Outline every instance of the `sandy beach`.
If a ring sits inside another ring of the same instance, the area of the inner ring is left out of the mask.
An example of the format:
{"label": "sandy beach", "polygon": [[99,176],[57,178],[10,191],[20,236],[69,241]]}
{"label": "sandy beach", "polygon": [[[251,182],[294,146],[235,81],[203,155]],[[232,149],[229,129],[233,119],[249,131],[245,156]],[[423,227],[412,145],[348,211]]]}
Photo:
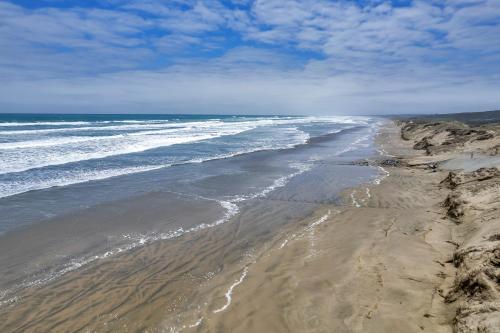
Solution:
{"label": "sandy beach", "polygon": [[[24,290],[18,298],[0,309],[0,331],[5,332],[77,332],[450,332],[498,332],[500,325],[499,287],[500,233],[500,175],[498,169],[499,126],[489,125],[476,132],[449,131],[459,125],[448,122],[433,122],[385,121],[376,137],[376,145],[382,155],[376,159],[355,161],[354,167],[376,169],[379,176],[357,187],[344,187],[338,200],[306,200],[306,195],[292,204],[278,191],[273,200],[263,200],[243,207],[237,221],[183,236],[175,241],[157,241],[71,272],[50,283]],[[327,182],[319,172],[307,180],[310,187]],[[273,222],[278,216],[285,216],[282,222]]]}
{"label": "sandy beach", "polygon": [[21,0],[0,0],[0,333],[500,333],[500,0]]}
{"label": "sandy beach", "polygon": [[[344,206],[326,205],[296,228],[282,234],[240,272],[233,277],[235,288],[231,306],[222,313],[208,316],[200,325],[199,331],[256,332],[268,331],[277,332],[491,332],[500,331],[499,276],[500,181],[498,167],[498,124],[475,133],[448,135],[456,125],[446,123],[431,125],[427,122],[416,126],[407,122],[387,125],[379,132],[378,145],[390,159],[375,162],[388,175],[375,182],[344,192]],[[446,169],[464,162],[463,154],[477,154],[468,162],[474,171],[454,172],[438,167],[444,160]],[[429,141],[432,148],[424,153],[413,146],[422,140]],[[446,139],[460,141],[450,144],[442,144]]]}
{"label": "sandy beach", "polygon": [[[444,220],[441,203],[446,191],[437,187],[445,173],[416,168],[381,166],[387,175],[378,181],[344,192],[344,206],[326,205],[298,227],[283,234],[264,250],[245,272],[245,278],[234,293],[232,306],[223,313],[210,316],[205,323],[206,331],[249,332],[267,331],[280,332],[417,332],[424,330],[432,332],[450,332],[453,313],[443,302],[442,291],[453,278],[453,267],[445,263],[455,248],[451,241],[452,222]],[[381,146],[387,153],[411,158],[419,156],[408,143],[399,139],[399,127],[387,126],[382,130],[378,139]],[[233,279],[238,282],[237,274]]]}

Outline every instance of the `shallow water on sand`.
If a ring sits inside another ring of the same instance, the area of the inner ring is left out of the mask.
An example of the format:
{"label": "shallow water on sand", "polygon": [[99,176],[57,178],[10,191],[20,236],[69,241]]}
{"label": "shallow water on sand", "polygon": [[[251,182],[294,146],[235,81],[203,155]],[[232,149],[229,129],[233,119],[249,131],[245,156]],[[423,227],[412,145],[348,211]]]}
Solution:
{"label": "shallow water on sand", "polygon": [[375,169],[351,165],[347,162],[376,155],[372,143],[377,125],[373,122],[335,133],[314,137],[306,144],[282,150],[266,150],[198,164],[188,164],[110,179],[26,193],[2,199],[0,209],[7,218],[2,223],[11,224],[21,219],[26,222],[25,227],[12,230],[0,237],[0,265],[5,268],[0,281],[0,320],[1,331],[77,330],[120,331],[161,330],[170,325],[179,327],[194,324],[187,322],[196,318],[182,318],[183,309],[210,307],[223,308],[227,297],[212,304],[200,304],[197,295],[198,285],[215,280],[225,268],[241,261],[283,227],[306,217],[323,204],[339,202],[339,191],[376,177],[379,172]]}

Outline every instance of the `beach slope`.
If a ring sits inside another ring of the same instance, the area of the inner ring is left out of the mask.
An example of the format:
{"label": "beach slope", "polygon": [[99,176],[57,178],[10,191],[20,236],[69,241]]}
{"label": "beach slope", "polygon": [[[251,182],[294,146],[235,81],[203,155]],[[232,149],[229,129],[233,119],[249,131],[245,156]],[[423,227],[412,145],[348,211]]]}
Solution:
{"label": "beach slope", "polygon": [[269,331],[280,332],[497,332],[500,326],[499,300],[500,218],[500,180],[498,166],[499,126],[493,125],[470,126],[452,121],[439,122],[422,120],[418,123],[407,120],[389,123],[380,130],[377,140],[384,159],[359,163],[378,166],[381,176],[373,182],[344,192],[344,206],[325,205],[313,215],[280,235],[241,271],[235,273],[230,306],[208,317],[199,329],[210,331],[245,332]]}

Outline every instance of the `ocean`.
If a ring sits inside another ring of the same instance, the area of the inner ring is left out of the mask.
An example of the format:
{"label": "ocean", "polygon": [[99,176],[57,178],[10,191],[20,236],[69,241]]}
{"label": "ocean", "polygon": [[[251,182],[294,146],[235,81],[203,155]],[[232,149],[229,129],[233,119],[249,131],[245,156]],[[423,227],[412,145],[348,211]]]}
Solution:
{"label": "ocean", "polygon": [[370,118],[354,117],[217,116],[205,115],[62,115],[0,114],[0,198],[35,190],[68,185],[173,166],[188,163],[196,163],[264,150],[287,149],[307,142],[310,138],[336,132],[368,123]]}

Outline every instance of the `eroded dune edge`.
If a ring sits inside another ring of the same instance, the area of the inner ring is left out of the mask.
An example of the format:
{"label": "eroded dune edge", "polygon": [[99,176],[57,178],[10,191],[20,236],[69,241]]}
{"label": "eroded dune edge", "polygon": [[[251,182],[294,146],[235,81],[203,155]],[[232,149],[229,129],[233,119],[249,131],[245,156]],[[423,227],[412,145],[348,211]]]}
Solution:
{"label": "eroded dune edge", "polygon": [[[401,134],[403,139],[415,142],[414,149],[424,150],[427,157],[436,169],[442,166],[463,170],[452,171],[440,182],[439,186],[448,190],[447,196],[442,202],[444,219],[452,221],[451,233],[453,236],[451,242],[457,247],[448,261],[455,267],[454,278],[451,286],[444,291],[444,302],[454,307],[455,311],[452,323],[453,330],[457,332],[496,332],[500,330],[500,187],[499,153],[500,149],[498,134],[500,127],[497,123],[471,127],[459,122],[427,123],[406,122],[402,124]],[[447,160],[441,163],[443,157]]]}

